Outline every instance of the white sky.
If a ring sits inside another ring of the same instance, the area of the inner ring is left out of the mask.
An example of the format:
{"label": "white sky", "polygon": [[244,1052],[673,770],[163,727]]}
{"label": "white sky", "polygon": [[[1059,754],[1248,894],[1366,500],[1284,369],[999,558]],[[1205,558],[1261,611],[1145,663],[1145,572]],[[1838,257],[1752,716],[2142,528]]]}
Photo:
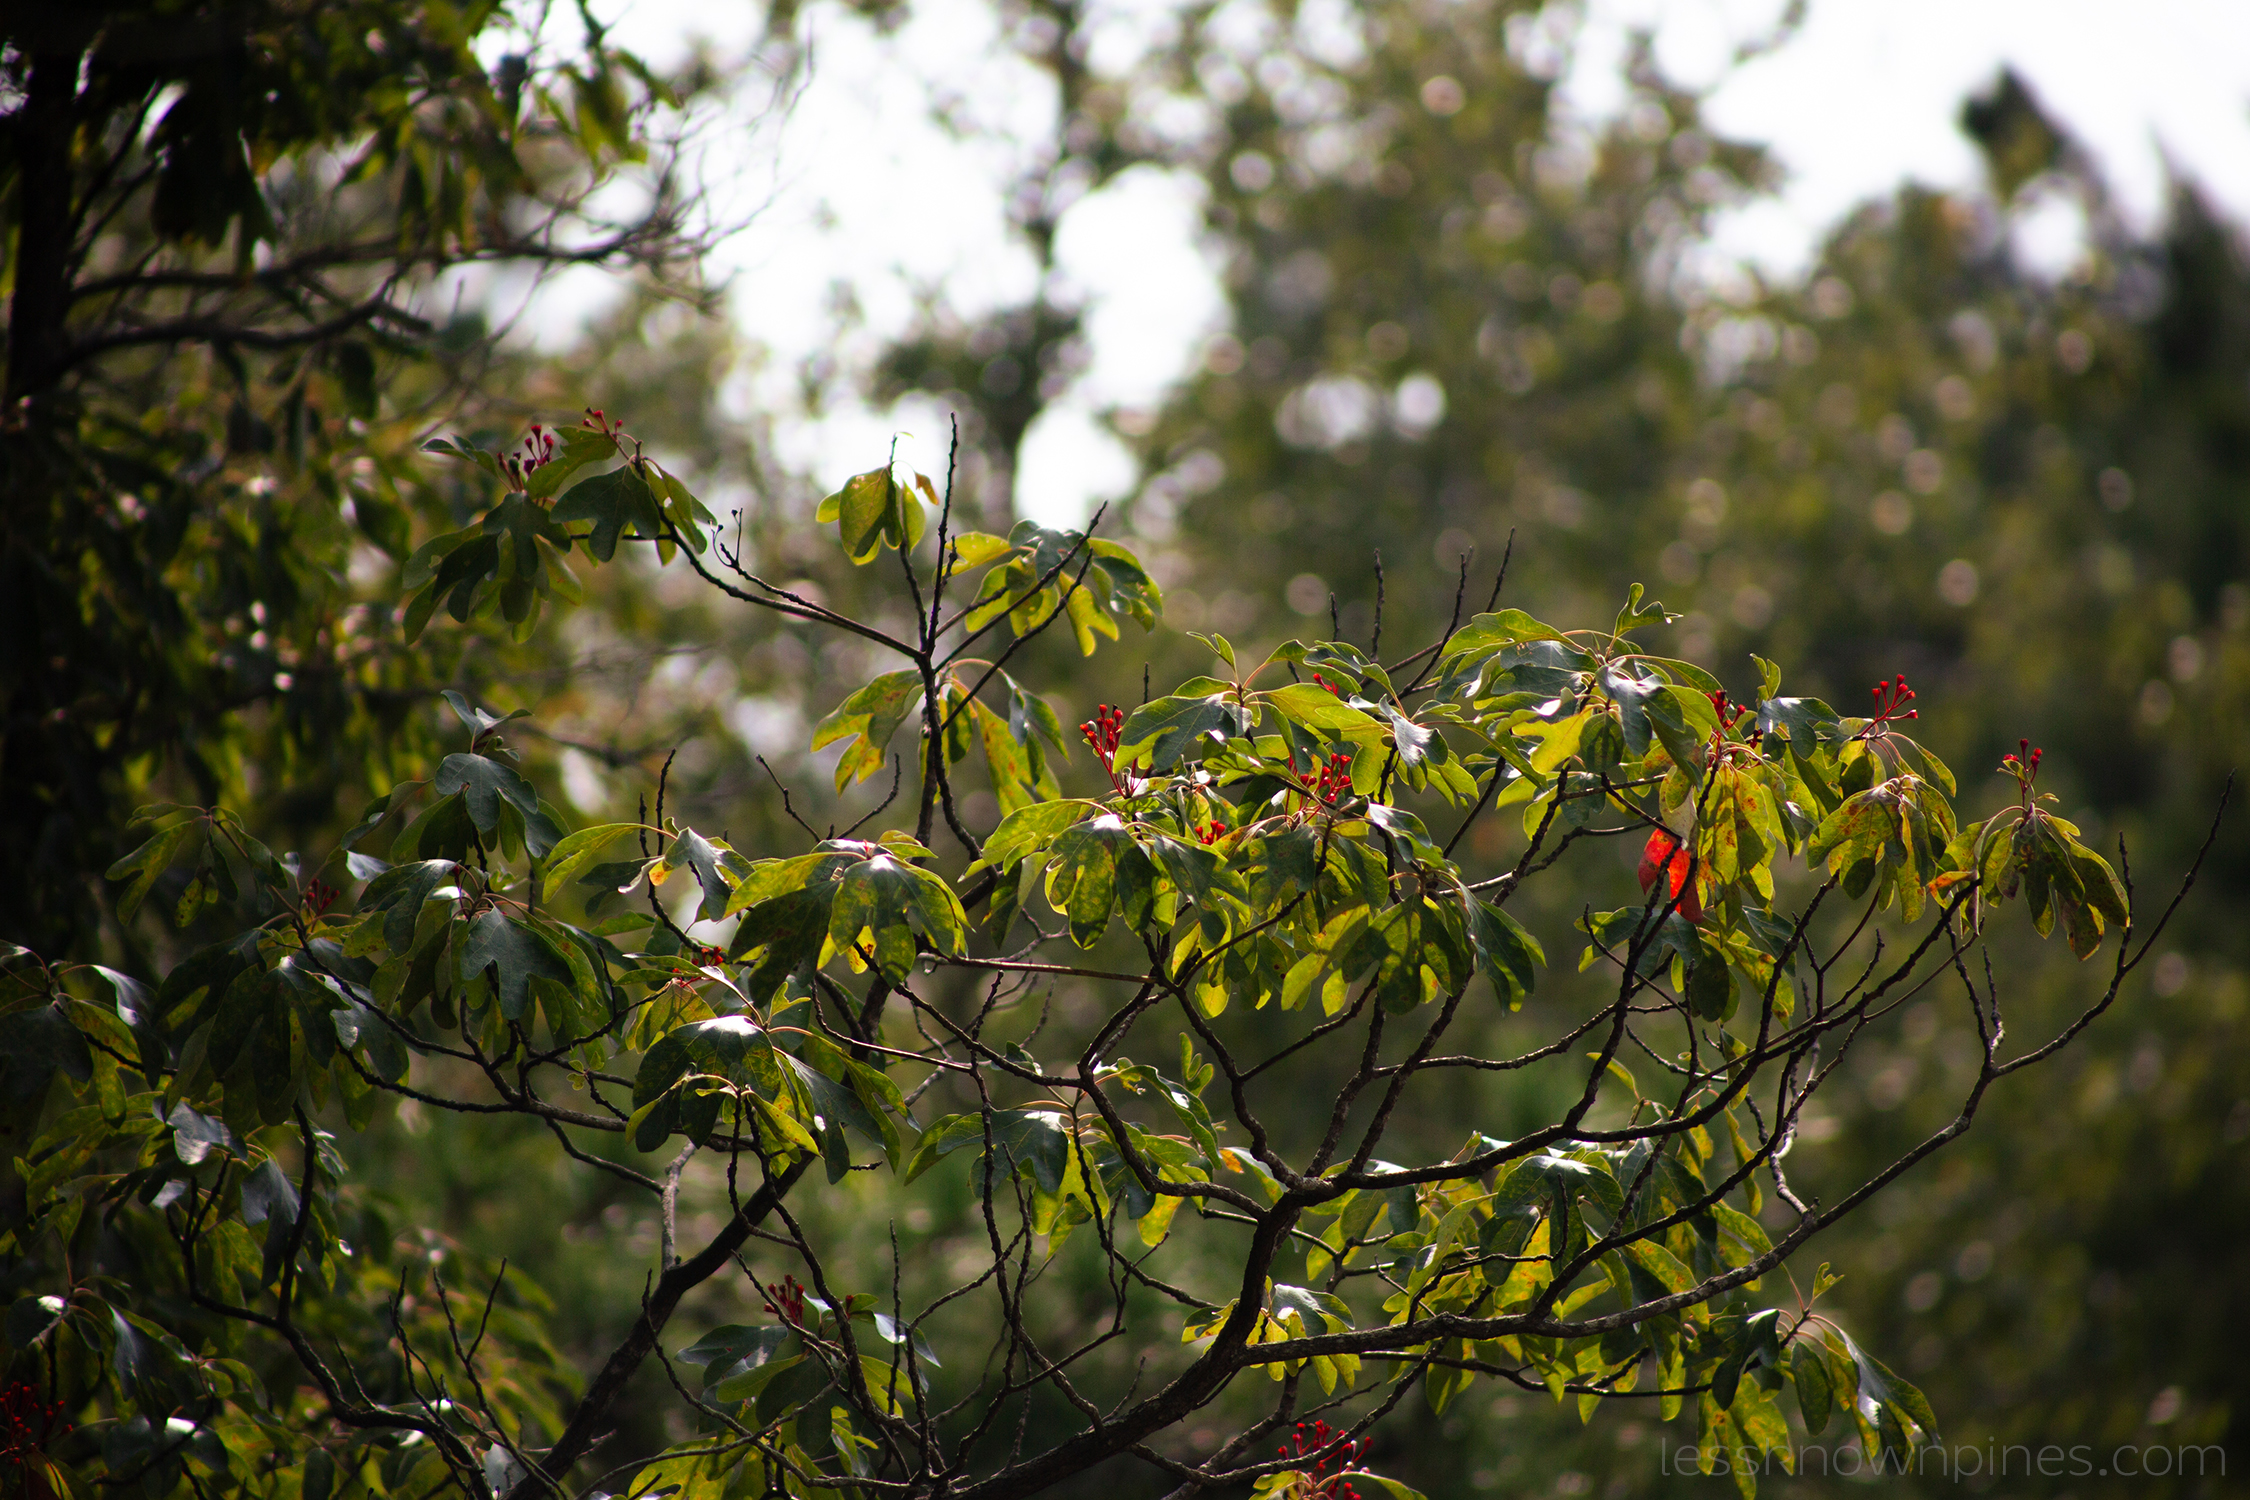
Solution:
{"label": "white sky", "polygon": [[[1729,71],[1735,47],[1762,34],[1780,0],[1584,0],[1587,22],[1564,95],[1575,110],[1598,116],[1622,97],[1615,69],[1632,28],[1652,30],[1661,64],[1680,82],[1712,88],[1708,116],[1722,133],[1771,145],[1790,174],[1780,196],[1729,218],[1713,251],[1784,275],[1800,267],[1826,227],[1856,204],[1909,179],[1940,187],[1976,183],[1977,155],[1955,124],[1961,101],[2010,63],[2098,159],[2130,216],[2145,225],[2160,211],[2167,155],[2240,216],[2250,219],[2250,5],[2224,0],[1813,0],[1807,24],[1780,49]],[[734,317],[775,359],[727,397],[736,409],[786,410],[794,400],[793,366],[835,338],[830,287],[847,284],[865,317],[833,352],[849,368],[910,320],[919,294],[934,287],[969,314],[1029,295],[1036,268],[1007,235],[998,191],[1010,174],[1009,133],[1038,134],[1053,108],[1034,75],[1007,60],[985,0],[921,0],[901,32],[887,39],[832,11],[812,10],[816,52],[810,83],[785,121],[752,123],[748,106],[712,134],[704,171],[721,203],[758,216],[720,249],[719,269],[732,277]],[[1132,479],[1127,458],[1091,421],[1103,406],[1155,404],[1223,314],[1209,265],[1197,245],[1194,184],[1139,172],[1082,201],[1065,216],[1059,251],[1067,279],[1090,299],[1093,369],[1028,438],[1018,506],[1042,519],[1074,519]],[[828,479],[866,468],[901,421],[901,459],[931,470],[944,461],[939,425],[913,415],[844,407],[813,421],[783,421],[787,458]],[[688,0],[622,0],[619,34],[660,60],[691,33],[740,46],[745,16]],[[2048,217],[2022,228],[2026,253],[2060,270],[2071,258],[2070,224]],[[929,109],[944,88],[996,137],[964,142],[935,127]],[[1160,0],[1119,6],[1118,46]],[[558,297],[585,307],[602,292],[580,279]]]}

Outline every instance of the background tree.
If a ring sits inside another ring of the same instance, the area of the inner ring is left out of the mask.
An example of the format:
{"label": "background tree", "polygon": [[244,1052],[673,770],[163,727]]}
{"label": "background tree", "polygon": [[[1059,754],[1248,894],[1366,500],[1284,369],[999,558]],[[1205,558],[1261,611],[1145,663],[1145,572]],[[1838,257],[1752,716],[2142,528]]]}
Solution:
{"label": "background tree", "polygon": [[686,209],[674,162],[682,107],[708,77],[659,78],[602,32],[500,5],[281,4],[9,8],[0,186],[9,217],[4,529],[5,737],[6,840],[24,853],[0,879],[10,930],[52,950],[91,938],[109,827],[156,786],[254,800],[261,828],[300,837],[327,825],[391,748],[410,708],[456,671],[401,650],[365,588],[404,560],[413,528],[464,515],[465,497],[408,459],[430,420],[461,405],[491,354],[485,319],[446,297],[465,277],[524,276],[581,264],[641,273],[692,298],[705,226]]}

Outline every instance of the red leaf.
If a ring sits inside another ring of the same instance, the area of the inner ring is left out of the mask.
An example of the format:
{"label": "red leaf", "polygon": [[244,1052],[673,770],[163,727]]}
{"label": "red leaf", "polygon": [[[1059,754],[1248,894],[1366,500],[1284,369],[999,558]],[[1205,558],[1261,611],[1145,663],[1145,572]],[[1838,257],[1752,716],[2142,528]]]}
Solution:
{"label": "red leaf", "polygon": [[1659,829],[1652,833],[1645,847],[1637,872],[1640,886],[1645,896],[1656,883],[1660,872],[1668,876],[1665,898],[1679,898],[1679,911],[1692,923],[1699,922],[1702,914],[1699,893],[1690,886],[1691,856],[1679,838],[1667,830]]}

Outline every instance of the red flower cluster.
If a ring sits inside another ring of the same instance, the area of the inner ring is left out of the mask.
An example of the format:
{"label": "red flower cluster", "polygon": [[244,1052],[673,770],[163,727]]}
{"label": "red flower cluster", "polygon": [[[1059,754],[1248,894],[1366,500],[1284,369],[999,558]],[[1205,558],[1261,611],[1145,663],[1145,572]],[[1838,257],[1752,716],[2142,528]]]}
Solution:
{"label": "red flower cluster", "polygon": [[316,918],[324,915],[340,897],[340,891],[316,877],[304,887],[303,900],[306,912]]}
{"label": "red flower cluster", "polygon": [[1645,896],[1662,876],[1666,877],[1666,889],[1661,899],[1678,899],[1678,911],[1692,923],[1699,922],[1703,913],[1698,892],[1691,883],[1692,858],[1685,844],[1669,831],[1661,828],[1651,833],[1638,867],[1638,881]]}
{"label": "red flower cluster", "polygon": [[1343,691],[1337,684],[1329,682],[1320,672],[1313,672],[1312,677],[1313,682],[1329,691],[1332,695],[1341,696]]}
{"label": "red flower cluster", "polygon": [[1750,705],[1732,703],[1724,689],[1707,694],[1722,728],[1729,728],[1755,711]]}
{"label": "red flower cluster", "polygon": [[791,1275],[786,1277],[782,1284],[763,1293],[763,1302],[766,1310],[787,1326],[800,1328],[804,1326],[805,1288]]}
{"label": "red flower cluster", "polygon": [[1116,793],[1122,796],[1135,795],[1138,789],[1138,778],[1116,770],[1115,759],[1121,740],[1121,730],[1126,717],[1123,711],[1107,704],[1100,704],[1094,719],[1083,722],[1079,727],[1083,736],[1107,774]]}
{"label": "red flower cluster", "polygon": [[1300,1460],[1310,1455],[1320,1455],[1307,1472],[1311,1487],[1296,1492],[1302,1500],[1361,1500],[1360,1494],[1347,1476],[1353,1461],[1365,1452],[1367,1445],[1363,1440],[1337,1442],[1343,1433],[1322,1420],[1297,1424],[1292,1442],[1281,1445],[1276,1452],[1284,1459]]}
{"label": "red flower cluster", "polygon": [[1917,696],[1909,686],[1903,674],[1899,674],[1893,682],[1878,682],[1871,691],[1875,701],[1875,712],[1863,736],[1879,731],[1895,719],[1911,720],[1918,717],[1918,711],[1904,707]]}
{"label": "red flower cluster", "polygon": [[30,1382],[20,1382],[0,1387],[0,1463],[23,1464],[44,1450],[48,1444],[71,1431],[71,1423],[58,1421],[64,1409],[59,1402],[50,1403],[41,1399],[38,1387]]}
{"label": "red flower cluster", "polygon": [[1206,825],[1198,826],[1194,830],[1200,843],[1208,847],[1229,832],[1229,826],[1223,822],[1215,820]]}
{"label": "red flower cluster", "polygon": [[[1727,733],[1744,719],[1753,715],[1756,710],[1750,705],[1733,703],[1724,689],[1707,694],[1719,724],[1719,738],[1723,741]],[[1754,747],[1762,737],[1762,731],[1753,727],[1746,736],[1746,742]]]}
{"label": "red flower cluster", "polygon": [[2028,739],[2019,739],[2019,752],[2004,757],[1999,770],[2016,777],[2026,806],[2029,807],[2043,752],[2042,748],[2030,746]]}
{"label": "red flower cluster", "polygon": [[1299,770],[1292,753],[1287,760],[1289,768],[1298,778],[1303,789],[1326,807],[1334,808],[1349,797],[1352,791],[1350,770],[1351,752],[1341,751],[1333,754],[1319,768],[1317,775],[1309,776]]}
{"label": "red flower cluster", "polygon": [[528,475],[552,461],[559,441],[555,433],[538,423],[532,423],[527,437],[522,445],[522,452],[504,455],[502,461],[513,484],[519,489],[525,486]]}

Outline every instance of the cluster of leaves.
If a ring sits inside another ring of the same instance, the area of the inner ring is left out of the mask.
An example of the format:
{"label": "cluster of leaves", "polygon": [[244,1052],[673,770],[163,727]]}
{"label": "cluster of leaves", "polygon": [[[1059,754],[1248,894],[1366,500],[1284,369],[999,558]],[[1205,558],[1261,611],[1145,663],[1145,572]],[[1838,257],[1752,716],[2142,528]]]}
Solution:
{"label": "cluster of leaves", "polygon": [[[250,764],[289,793],[257,811],[261,829],[332,833],[337,801],[355,805],[388,752],[429,748],[400,724],[406,705],[450,676],[450,663],[407,652],[388,625],[390,575],[418,532],[451,529],[470,500],[423,474],[412,447],[434,417],[484,404],[465,390],[491,361],[480,316],[424,305],[433,278],[475,262],[533,275],[563,265],[646,267],[679,291],[699,237],[671,184],[666,130],[697,88],[659,76],[597,26],[564,43],[541,11],[497,4],[144,1],[11,17],[0,74],[10,128],[0,166],[8,255],[6,423],[0,426],[0,489],[11,524],[0,552],[0,695],[8,704],[6,837],[39,855],[40,877],[0,871],[0,897],[21,936],[51,953],[90,952],[114,827],[155,797],[240,800]],[[596,195],[623,176],[644,179],[619,217]]]}
{"label": "cluster of leaves", "polygon": [[[1783,1387],[1814,1431],[1844,1410],[1874,1452],[1933,1440],[1928,1404],[1802,1301],[1790,1314],[1749,1300],[1803,1242],[1958,1132],[1941,1133],[1819,1210],[1791,1191],[1779,1161],[1805,1107],[1870,1020],[1953,971],[1986,1042],[1970,1097],[2067,1041],[2003,1060],[1997,998],[1969,980],[1967,899],[2004,900],[2016,866],[1953,827],[1951,774],[1885,717],[1849,719],[1763,675],[1759,702],[1738,711],[1704,671],[1635,641],[1670,617],[1636,590],[1609,627],[1562,631],[1515,609],[1487,611],[1391,666],[1346,642],[1287,643],[1247,670],[1231,641],[1208,639],[1224,670],[1086,726],[1107,790],[1066,797],[1039,744],[1064,753],[1056,715],[1003,667],[1056,621],[1092,652],[1120,613],[1153,623],[1161,596],[1128,552],[1082,532],[957,533],[937,484],[862,474],[824,508],[854,564],[896,556],[914,627],[899,635],[756,576],[677,482],[598,418],[523,461],[450,448],[507,488],[481,522],[424,546],[411,616],[495,610],[519,624],[630,540],[749,604],[850,632],[909,663],[848,695],[814,739],[847,741],[838,784],[871,777],[906,718],[919,721],[917,826],[761,858],[655,812],[575,831],[520,771],[499,716],[452,696],[467,746],[376,801],[337,852],[352,901],[217,809],[149,807],[153,836],[112,870],[129,917],[166,868],[194,868],[175,917],[227,909],[242,930],[183,959],[155,987],[10,951],[5,1008],[9,1118],[37,1126],[13,1170],[3,1248],[53,1271],[7,1318],[13,1370],[83,1419],[61,1446],[70,1484],[138,1478],[150,1495],[282,1468],[335,1495],[421,1493],[429,1476],[520,1500],[562,1485],[685,1294],[737,1263],[780,1326],[724,1326],[677,1356],[704,1371],[693,1436],[641,1468],[631,1492],[1028,1495],[1165,1437],[1252,1367],[1276,1378],[1277,1404],[1210,1453],[1162,1459],[1216,1483],[1303,1481],[1302,1453],[1256,1461],[1247,1448],[1297,1417],[1307,1371],[1352,1445],[1415,1387],[1439,1411],[1481,1376],[1580,1401],[1654,1393],[1669,1416],[1693,1400],[1707,1468],[1730,1449],[1787,1452]],[[315,1120],[362,1128],[387,1094],[430,1107],[517,1114],[554,1133],[560,1155],[656,1195],[663,1241],[636,1327],[565,1415],[571,1380],[523,1329],[506,1333],[498,1275],[470,1334],[425,1252],[437,1317],[393,1260],[351,1251],[343,1226],[367,1210]],[[1506,903],[1583,839],[1647,837],[1643,905],[1586,916],[1586,958],[1616,985],[1558,1040],[1515,1058],[1440,1053],[1475,986],[1519,1007],[1547,959]],[[839,1284],[839,1253],[789,1200],[817,1161],[831,1190],[862,1169],[911,1185],[967,1162],[987,1263],[920,1310]],[[1478,1132],[1442,1161],[1379,1160],[1390,1123],[1462,1070],[1553,1066],[1573,1097],[1552,1121],[1511,1141]],[[1088,1350],[1126,1333],[1135,1280],[1185,1305],[1183,1364],[1102,1414],[1076,1386]],[[1035,1271],[1088,1244],[1113,1287],[1112,1327],[1076,1351],[1050,1351],[1025,1299]],[[1069,1061],[988,1034],[1004,990],[1060,979],[1084,988],[1093,1020]],[[978,1461],[977,1439],[1033,1389],[1053,1390],[1081,1412],[1032,1454]],[[992,1298],[1006,1356],[997,1375],[939,1350],[947,1305]],[[1336,1091],[1319,1136],[1285,1140],[1262,1123],[1255,1093],[1308,1077]],[[1476,820],[1520,808],[1525,847],[1511,869],[1480,877],[1452,857]],[[1188,1288],[1156,1282],[1146,1265],[1193,1222],[1199,1235],[1249,1225],[1247,1246],[1185,1262]],[[984,838],[963,824],[952,777],[975,743],[1004,814]],[[1837,970],[1887,907],[1924,926],[1904,959]],[[679,1193],[699,1158],[726,1208],[700,1248],[680,1244]],[[319,1407],[267,1401],[238,1363],[243,1350],[294,1365]],[[1133,1062],[1122,1047],[1176,1012],[1177,1068]],[[760,1236],[807,1275],[761,1279],[743,1253]],[[2032,885],[2057,824],[2010,836]],[[135,1247],[132,1280],[91,1272],[112,1235]],[[990,980],[982,1006],[949,1004],[936,974]],[[1834,895],[1865,905],[1839,935],[1815,926]],[[952,871],[930,842],[941,815],[967,858]],[[1442,845],[1408,801],[1464,819]],[[2120,948],[2099,1013],[2147,950]],[[946,586],[980,566],[985,578],[947,615]],[[1664,1078],[1645,1092],[1622,1058],[1632,1048]],[[625,1150],[676,1154],[657,1172],[622,1161]],[[1009,643],[988,661],[967,654],[1005,624]],[[2070,843],[2082,883],[2108,865]]]}

